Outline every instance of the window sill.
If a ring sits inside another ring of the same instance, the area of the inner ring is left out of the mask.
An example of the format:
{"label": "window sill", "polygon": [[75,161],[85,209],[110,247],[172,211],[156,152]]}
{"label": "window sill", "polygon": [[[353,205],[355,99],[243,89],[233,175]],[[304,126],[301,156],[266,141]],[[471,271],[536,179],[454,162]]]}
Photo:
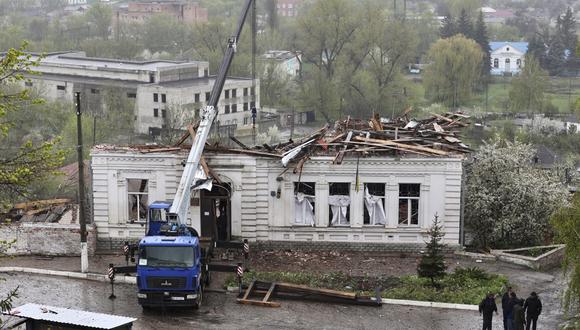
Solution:
{"label": "window sill", "polygon": [[315,225],[305,224],[297,224],[295,223],[290,226],[295,227],[315,227]]}

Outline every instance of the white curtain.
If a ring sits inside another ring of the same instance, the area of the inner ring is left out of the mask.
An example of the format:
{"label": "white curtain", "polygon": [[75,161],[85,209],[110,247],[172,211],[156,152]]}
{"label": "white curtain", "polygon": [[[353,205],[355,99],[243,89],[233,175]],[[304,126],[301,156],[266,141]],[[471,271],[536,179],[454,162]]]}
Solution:
{"label": "white curtain", "polygon": [[309,197],[304,195],[303,193],[297,193],[295,197],[295,224],[302,224],[314,226],[314,209],[311,203],[308,199]]}
{"label": "white curtain", "polygon": [[386,218],[382,200],[382,196],[375,196],[370,194],[366,188],[365,191],[365,204],[367,211],[369,215],[371,225],[386,225]]}
{"label": "white curtain", "polygon": [[329,205],[331,206],[332,216],[331,225],[349,225],[349,220],[347,217],[348,208],[350,204],[350,197],[347,195],[332,195],[328,197]]}

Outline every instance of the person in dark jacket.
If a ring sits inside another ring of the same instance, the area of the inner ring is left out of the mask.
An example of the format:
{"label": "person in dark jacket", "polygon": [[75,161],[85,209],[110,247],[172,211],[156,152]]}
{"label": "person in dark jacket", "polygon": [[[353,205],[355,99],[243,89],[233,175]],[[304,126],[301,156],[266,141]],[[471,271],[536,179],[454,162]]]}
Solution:
{"label": "person in dark jacket", "polygon": [[542,306],[541,302],[536,293],[537,292],[532,292],[526,300],[524,304],[524,309],[526,312],[526,330],[530,330],[530,326],[533,322],[532,330],[536,330],[537,320],[542,310]]}
{"label": "person in dark jacket", "polygon": [[492,330],[492,324],[493,312],[497,313],[497,308],[494,297],[494,293],[489,293],[486,298],[483,299],[479,305],[479,309],[480,315],[483,314],[483,330]]}
{"label": "person in dark jacket", "polygon": [[514,330],[514,316],[513,312],[514,306],[518,303],[518,299],[516,293],[512,291],[509,296],[510,296],[508,301],[503,311],[505,316],[504,321],[507,325],[507,329],[510,330]]}
{"label": "person in dark jacket", "polygon": [[513,307],[513,317],[514,325],[513,329],[516,330],[524,330],[525,324],[525,315],[523,307],[524,301],[523,299],[517,299],[516,297],[516,303]]}
{"label": "person in dark jacket", "polygon": [[501,302],[502,309],[503,315],[503,320],[504,330],[509,330],[508,323],[508,317],[507,313],[508,305],[512,291],[512,287],[507,287],[507,291],[503,294]]}

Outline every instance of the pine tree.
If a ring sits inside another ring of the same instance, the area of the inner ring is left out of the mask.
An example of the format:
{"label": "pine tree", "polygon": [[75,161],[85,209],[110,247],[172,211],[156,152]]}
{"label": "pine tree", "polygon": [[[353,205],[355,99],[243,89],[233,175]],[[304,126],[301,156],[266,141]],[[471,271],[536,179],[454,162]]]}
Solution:
{"label": "pine tree", "polygon": [[473,28],[472,23],[469,16],[465,10],[463,8],[457,22],[457,33],[461,33],[462,34],[467,38],[473,39]]}
{"label": "pine tree", "polygon": [[428,232],[429,236],[429,242],[426,242],[426,253],[423,254],[417,269],[419,277],[426,277],[431,279],[433,286],[436,286],[435,279],[443,277],[447,268],[444,261],[444,254],[443,250],[446,245],[440,242],[444,236],[443,229],[438,219],[438,215],[436,213],[433,223]]}
{"label": "pine tree", "polygon": [[481,85],[485,86],[488,82],[489,75],[491,63],[491,50],[489,42],[489,39],[485,23],[483,17],[483,13],[480,11],[478,18],[475,25],[474,35],[474,39],[478,44],[481,48],[484,54],[484,58],[482,63],[481,78]]}
{"label": "pine tree", "polygon": [[442,26],[440,28],[440,36],[442,39],[449,38],[456,34],[456,31],[454,22],[452,17],[450,13],[449,15],[445,16],[445,17],[442,22]]}
{"label": "pine tree", "polygon": [[564,47],[572,52],[575,50],[577,42],[576,29],[575,25],[576,23],[575,18],[569,6],[566,13],[558,17],[557,22],[557,28]]}
{"label": "pine tree", "polygon": [[561,73],[566,63],[566,56],[565,47],[560,36],[556,34],[552,36],[549,46],[545,62],[546,62],[546,68],[550,73],[552,75],[557,75]]}

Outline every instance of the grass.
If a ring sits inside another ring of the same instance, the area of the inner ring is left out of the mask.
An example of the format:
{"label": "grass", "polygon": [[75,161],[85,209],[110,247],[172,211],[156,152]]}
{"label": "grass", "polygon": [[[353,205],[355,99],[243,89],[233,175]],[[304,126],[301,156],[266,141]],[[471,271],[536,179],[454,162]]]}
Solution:
{"label": "grass", "polygon": [[[549,87],[545,94],[545,98],[550,101],[557,108],[559,113],[569,113],[569,91],[571,94],[570,101],[573,107],[576,98],[580,97],[580,79],[573,79],[570,85],[570,78],[554,77],[549,78]],[[511,88],[511,77],[493,77],[488,89],[488,111],[501,112],[505,112],[509,111],[508,107],[509,97],[509,92]],[[425,95],[423,86],[421,82],[411,82],[412,87],[410,94],[413,96],[411,102],[417,105],[423,105],[428,103],[424,98]],[[473,96],[471,100],[464,105],[468,107],[476,107],[485,108],[485,93],[483,92]]]}
{"label": "grass", "polygon": [[[378,277],[352,276],[339,272],[323,273],[325,274],[282,272],[245,272],[243,280],[245,284],[254,279],[269,282],[284,282],[303,285],[316,288],[323,288],[346,291],[352,291],[367,295],[373,295],[374,287],[381,287],[383,291],[382,296],[386,298],[468,304],[478,304],[488,292],[499,293],[508,285],[507,277],[488,273],[476,267],[472,268],[458,268],[453,272],[448,274],[443,278],[437,281],[437,287],[432,287],[430,279],[426,278],[420,278],[414,275],[403,276],[399,278],[390,276]],[[231,275],[226,281],[226,286],[237,286],[237,278]]]}

